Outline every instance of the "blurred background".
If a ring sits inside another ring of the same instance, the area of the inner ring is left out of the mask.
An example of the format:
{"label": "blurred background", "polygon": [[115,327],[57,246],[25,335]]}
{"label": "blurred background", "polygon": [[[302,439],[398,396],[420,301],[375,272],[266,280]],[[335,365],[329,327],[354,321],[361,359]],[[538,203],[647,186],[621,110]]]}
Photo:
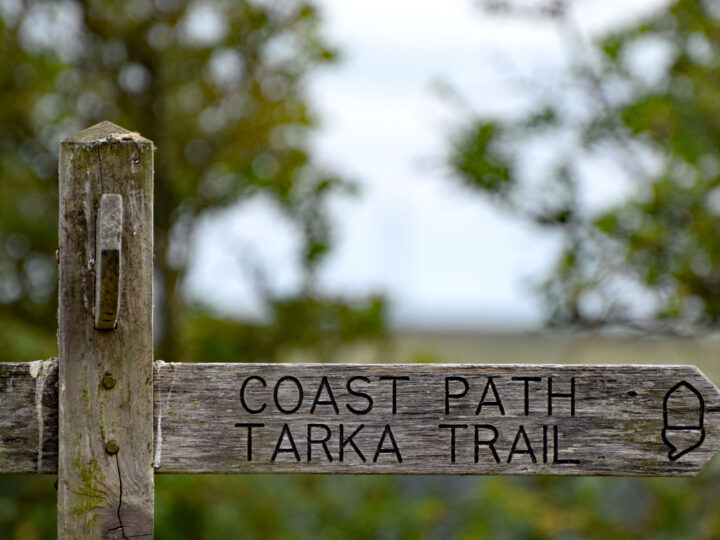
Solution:
{"label": "blurred background", "polygon": [[[59,140],[96,122],[109,119],[156,142],[155,245],[156,358],[172,361],[691,363],[720,385],[720,155],[720,5],[714,0],[521,0],[380,2],[180,0],[68,1],[0,0],[0,361],[28,361],[56,355],[57,152]],[[695,479],[285,476],[156,476],[156,533],[158,538],[720,538],[720,463],[716,459]],[[0,477],[0,538],[34,539],[55,537],[54,477]]]}

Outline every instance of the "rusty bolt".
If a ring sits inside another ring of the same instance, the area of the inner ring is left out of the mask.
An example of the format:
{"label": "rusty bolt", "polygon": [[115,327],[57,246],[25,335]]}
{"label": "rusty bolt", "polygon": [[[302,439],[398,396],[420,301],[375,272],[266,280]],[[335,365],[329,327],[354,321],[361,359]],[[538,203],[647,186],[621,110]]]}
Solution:
{"label": "rusty bolt", "polygon": [[112,439],[111,438],[108,442],[107,440],[105,447],[107,452],[112,455],[112,454],[116,454],[119,450],[119,446],[116,440]]}
{"label": "rusty bolt", "polygon": [[116,383],[116,379],[109,373],[105,373],[103,376],[102,380],[102,384],[105,389],[110,389],[114,387]]}

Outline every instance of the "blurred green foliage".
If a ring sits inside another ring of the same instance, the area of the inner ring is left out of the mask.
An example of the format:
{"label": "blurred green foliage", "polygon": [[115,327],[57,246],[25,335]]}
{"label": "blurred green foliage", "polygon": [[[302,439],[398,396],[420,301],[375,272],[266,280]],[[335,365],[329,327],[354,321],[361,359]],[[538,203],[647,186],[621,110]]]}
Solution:
{"label": "blurred green foliage", "polygon": [[[329,475],[322,476],[248,475],[222,476],[156,475],[156,538],[221,539],[433,539],[440,538],[512,540],[643,539],[661,540],[708,539],[720,537],[720,514],[716,502],[720,494],[717,460],[695,479],[679,479],[511,477],[396,477]],[[55,530],[53,478],[21,476],[23,490],[11,491],[0,485],[0,537],[16,540],[51,539]]]}
{"label": "blurred green foliage", "polygon": [[[716,327],[720,319],[720,51],[720,12],[715,1],[677,0],[648,19],[590,44],[583,38],[567,2],[486,2],[491,11],[537,16],[542,24],[555,24],[566,42],[569,57],[573,59],[566,80],[538,82],[533,89],[544,88],[529,108],[511,119],[481,117],[467,124],[454,141],[449,163],[464,184],[483,194],[522,219],[529,220],[562,239],[557,263],[541,289],[547,301],[550,324],[581,327],[618,326],[657,331],[693,332]],[[622,174],[630,185],[626,202],[600,211],[587,203],[587,181],[603,182],[600,173],[588,180],[587,163],[609,174]],[[526,159],[528,146],[544,142],[545,163],[534,167],[541,173],[534,175]]]}
{"label": "blurred green foliage", "polygon": [[356,341],[376,339],[384,334],[384,303],[379,299],[350,303],[343,299],[327,298],[294,298],[277,300],[271,304],[273,325],[247,323],[239,326],[235,321],[220,320],[199,310],[195,310],[192,319],[183,330],[187,348],[185,355],[190,358],[214,362],[236,362],[240,358],[251,358],[256,362],[273,362],[295,350],[311,351],[315,361],[331,361],[343,347]]}

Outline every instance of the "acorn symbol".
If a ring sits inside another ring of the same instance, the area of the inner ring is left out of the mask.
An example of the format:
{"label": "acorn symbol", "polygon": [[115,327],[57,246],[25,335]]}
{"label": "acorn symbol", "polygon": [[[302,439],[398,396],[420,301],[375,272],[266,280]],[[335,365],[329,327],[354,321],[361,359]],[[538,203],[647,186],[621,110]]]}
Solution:
{"label": "acorn symbol", "polygon": [[675,461],[701,445],[705,438],[704,421],[704,401],[702,395],[691,385],[687,381],[682,381],[670,389],[665,396],[663,404],[664,427],[662,431],[662,438],[669,449],[668,456],[671,461]]}

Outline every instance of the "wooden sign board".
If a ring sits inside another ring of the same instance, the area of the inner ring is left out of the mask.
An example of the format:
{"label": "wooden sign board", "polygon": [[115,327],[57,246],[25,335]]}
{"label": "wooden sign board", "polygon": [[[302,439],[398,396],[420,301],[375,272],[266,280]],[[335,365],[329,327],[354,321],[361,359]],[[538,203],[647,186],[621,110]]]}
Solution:
{"label": "wooden sign board", "polygon": [[427,365],[167,364],[155,362],[156,470],[160,472],[261,472],[437,474],[654,475],[688,475],[696,473],[720,448],[720,395],[717,389],[693,366]]}
{"label": "wooden sign board", "polygon": [[[282,473],[601,475],[675,476],[696,474],[720,447],[720,392],[695,368],[691,366],[473,365],[208,364],[154,363],[154,465],[156,473]],[[14,433],[0,443],[0,472],[55,472],[57,460],[56,366],[52,362],[0,365],[0,387],[3,403],[0,433]]]}

